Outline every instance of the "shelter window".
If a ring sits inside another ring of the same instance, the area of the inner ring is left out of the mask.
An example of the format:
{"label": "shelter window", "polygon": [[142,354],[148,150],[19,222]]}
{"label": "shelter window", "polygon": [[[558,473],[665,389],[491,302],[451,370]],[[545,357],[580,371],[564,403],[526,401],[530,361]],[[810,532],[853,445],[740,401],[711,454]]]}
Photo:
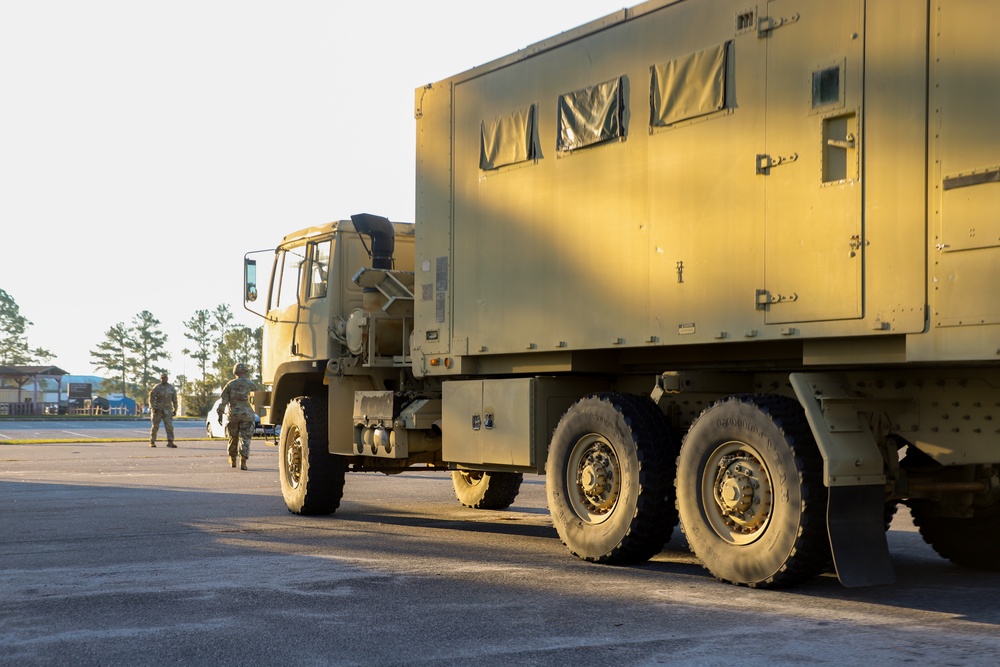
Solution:
{"label": "shelter window", "polygon": [[841,97],[841,66],[835,66],[814,72],[812,76],[812,108],[816,108],[837,103]]}
{"label": "shelter window", "polygon": [[481,134],[480,170],[494,170],[505,166],[538,159],[540,155],[537,136],[536,107],[532,105],[516,110],[509,114],[482,121]]}
{"label": "shelter window", "polygon": [[561,152],[571,151],[593,145],[625,137],[627,120],[626,97],[627,78],[623,76],[562,95],[558,99],[558,123],[557,150]]}
{"label": "shelter window", "polygon": [[331,241],[325,241],[309,245],[309,278],[306,295],[307,299],[323,298],[327,295],[328,287],[331,247]]}
{"label": "shelter window", "polygon": [[650,107],[650,127],[665,127],[675,123],[720,111],[726,107],[726,91],[729,54],[732,41],[714,47],[695,52],[660,65],[652,65],[651,70]]}

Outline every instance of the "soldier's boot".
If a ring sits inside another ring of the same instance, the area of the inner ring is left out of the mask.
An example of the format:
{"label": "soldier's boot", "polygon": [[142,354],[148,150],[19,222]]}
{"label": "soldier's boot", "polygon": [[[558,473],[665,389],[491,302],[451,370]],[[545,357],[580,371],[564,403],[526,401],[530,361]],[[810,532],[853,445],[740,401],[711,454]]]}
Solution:
{"label": "soldier's boot", "polygon": [[149,443],[149,447],[153,448],[157,447],[156,446],[155,442],[150,441],[152,442]]}
{"label": "soldier's boot", "polygon": [[169,448],[176,448],[177,446],[173,441],[169,441],[166,446]]}
{"label": "soldier's boot", "polygon": [[243,470],[247,470],[247,461],[246,457],[245,457],[240,456],[240,469]]}
{"label": "soldier's boot", "polygon": [[234,468],[237,466],[237,462],[235,457],[229,455],[228,459],[230,466]]}

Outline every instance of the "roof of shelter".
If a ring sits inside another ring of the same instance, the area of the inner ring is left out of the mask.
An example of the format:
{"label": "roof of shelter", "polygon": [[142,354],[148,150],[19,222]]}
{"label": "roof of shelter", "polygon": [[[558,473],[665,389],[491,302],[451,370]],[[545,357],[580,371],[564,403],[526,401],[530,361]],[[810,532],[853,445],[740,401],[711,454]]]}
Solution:
{"label": "roof of shelter", "polygon": [[0,377],[13,378],[36,377],[40,376],[47,377],[61,377],[67,375],[67,371],[63,370],[56,366],[49,365],[45,366],[0,366]]}

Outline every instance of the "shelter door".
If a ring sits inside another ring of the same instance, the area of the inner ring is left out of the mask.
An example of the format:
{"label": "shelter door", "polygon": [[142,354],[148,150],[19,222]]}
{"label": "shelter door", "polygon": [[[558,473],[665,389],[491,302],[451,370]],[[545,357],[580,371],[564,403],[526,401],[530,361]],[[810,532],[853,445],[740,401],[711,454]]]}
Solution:
{"label": "shelter door", "polygon": [[761,37],[767,40],[767,82],[765,149],[755,157],[758,177],[765,179],[765,286],[757,292],[757,307],[766,311],[765,322],[774,324],[860,318],[863,313],[863,249],[861,147],[861,125],[864,28],[863,0],[772,0],[767,3],[767,17],[759,17]]}

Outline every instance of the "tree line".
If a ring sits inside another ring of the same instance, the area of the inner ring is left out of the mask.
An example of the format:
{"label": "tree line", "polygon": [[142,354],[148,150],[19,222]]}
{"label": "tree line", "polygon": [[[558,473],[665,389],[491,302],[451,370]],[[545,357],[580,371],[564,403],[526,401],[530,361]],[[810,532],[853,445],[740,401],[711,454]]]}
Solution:
{"label": "tree line", "polygon": [[[250,379],[261,384],[262,327],[252,328],[234,323],[229,305],[220,304],[214,310],[198,309],[184,324],[184,335],[190,344],[181,351],[197,363],[197,373],[190,377],[179,375],[173,381],[184,400],[185,412],[189,415],[202,415],[208,412],[220,387],[232,377],[232,366],[239,361],[247,365]],[[108,329],[90,353],[93,366],[109,375],[98,388],[103,393],[118,393],[134,399],[140,405],[144,404],[149,391],[167,371],[163,364],[170,356],[166,349],[168,337],[160,328],[161,322],[147,309],[133,316],[130,322],[119,322]],[[20,308],[12,296],[0,287],[0,366],[22,366],[47,364],[56,355],[40,347],[32,348],[28,342],[27,329],[33,324],[20,313]]]}
{"label": "tree line", "polygon": [[[186,415],[205,415],[213,403],[218,389],[232,378],[232,365],[241,361],[249,368],[248,378],[261,384],[262,327],[252,328],[234,323],[229,305],[220,304],[214,310],[198,309],[184,324],[184,336],[191,342],[181,352],[197,363],[197,374],[193,376],[178,375],[174,383],[182,396]],[[168,337],[159,328],[160,322],[146,309],[131,318],[129,325],[121,322],[108,329],[103,340],[91,352],[92,363],[96,368],[106,370],[111,376],[101,384],[101,390],[110,393],[120,393],[135,399],[137,403],[144,405],[148,392],[166,370],[160,363],[171,355],[164,349]]]}

